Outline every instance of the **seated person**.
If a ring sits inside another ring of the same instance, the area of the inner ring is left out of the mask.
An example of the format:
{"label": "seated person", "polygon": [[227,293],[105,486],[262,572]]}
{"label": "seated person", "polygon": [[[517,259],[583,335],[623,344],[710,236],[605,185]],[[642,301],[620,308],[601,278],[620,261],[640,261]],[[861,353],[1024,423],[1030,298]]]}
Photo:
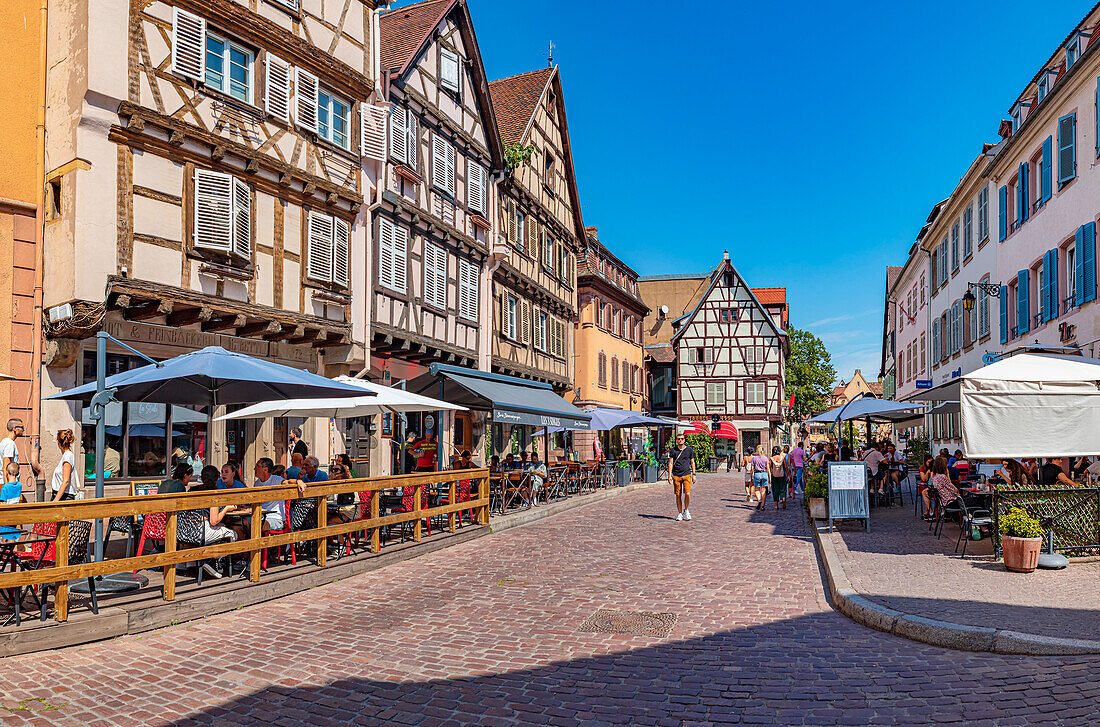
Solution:
{"label": "seated person", "polygon": [[516,462],[513,454],[510,453],[505,456],[501,469],[504,471],[511,471],[516,469]]}
{"label": "seated person", "polygon": [[528,468],[531,473],[530,484],[530,489],[533,502],[537,502],[537,498],[539,494],[543,489],[545,481],[548,476],[548,468],[545,462],[538,459],[535,453],[532,451]]}
{"label": "seated person", "polygon": [[1063,467],[1064,463],[1064,458],[1059,457],[1057,458],[1052,458],[1045,464],[1038,468],[1037,482],[1041,487],[1060,488],[1070,488],[1078,486],[1069,476],[1065,474]]}
{"label": "seated person", "polygon": [[525,451],[521,451],[519,460],[516,466],[517,469],[522,470],[526,470],[528,466],[528,453]]}
{"label": "seated person", "polygon": [[933,518],[930,488],[935,489],[941,506],[946,507],[960,497],[959,491],[951,481],[947,471],[947,459],[941,456],[936,458],[932,464],[931,476],[929,480],[930,487],[925,489],[921,494],[924,501],[925,509],[924,519],[929,520]]}
{"label": "seated person", "polygon": [[19,476],[20,468],[17,462],[11,461],[6,465],[5,474],[5,481],[0,490],[0,504],[19,504],[22,500],[22,485],[19,481]]}
{"label": "seated person", "polygon": [[[285,525],[285,501],[280,499],[261,503],[263,515],[263,521],[261,525],[261,532],[282,530]],[[265,457],[258,459],[254,469],[255,477],[254,487],[271,486],[282,484],[284,478],[274,473],[275,465],[270,458]]]}
{"label": "seated person", "polygon": [[[327,524],[331,525],[351,521],[353,517],[356,493],[352,492],[338,494],[335,499],[335,508],[327,508]],[[310,480],[311,482],[334,481],[351,479],[350,474],[345,465],[339,459],[331,465],[329,474],[324,479]],[[323,471],[317,469],[317,464],[312,464],[318,474],[325,475]],[[316,458],[311,456],[306,459],[307,467],[310,459],[316,463]]]}
{"label": "seated person", "polygon": [[280,464],[272,466],[272,473],[284,479],[288,479],[286,476],[286,467]]}
{"label": "seated person", "polygon": [[885,464],[885,455],[881,452],[881,446],[869,448],[863,459],[870,472],[872,490],[876,492],[882,492],[883,486],[883,480],[887,470]]}
{"label": "seated person", "polygon": [[172,477],[164,481],[158,489],[159,494],[179,493],[187,492],[193,473],[193,469],[191,465],[186,462],[179,462],[173,469]]}
{"label": "seated person", "polygon": [[346,453],[341,453],[336,456],[336,461],[340,463],[344,468],[349,478],[354,479],[359,478],[353,466],[350,456]]}
{"label": "seated person", "polygon": [[329,481],[329,475],[323,470],[319,468],[319,460],[313,456],[308,456],[304,458],[301,472],[299,474],[299,479],[304,482],[312,483]]}
{"label": "seated person", "polygon": [[474,468],[474,464],[472,461],[472,453],[467,449],[462,451],[455,466],[455,469],[467,469]]}
{"label": "seated person", "polygon": [[223,465],[216,487],[218,489],[226,489],[243,488],[247,486],[240,480],[239,473],[239,466],[234,462],[230,461]]}
{"label": "seated person", "polygon": [[299,479],[304,459],[303,455],[299,452],[296,451],[291,453],[291,466],[286,468],[285,479]]}
{"label": "seated person", "polygon": [[500,457],[496,455],[492,455],[489,464],[489,468],[492,473],[497,473],[501,471],[501,464]]}
{"label": "seated person", "polygon": [[965,459],[961,450],[957,449],[949,462],[949,467],[953,467],[959,479],[965,480],[969,478],[970,470],[970,463]]}

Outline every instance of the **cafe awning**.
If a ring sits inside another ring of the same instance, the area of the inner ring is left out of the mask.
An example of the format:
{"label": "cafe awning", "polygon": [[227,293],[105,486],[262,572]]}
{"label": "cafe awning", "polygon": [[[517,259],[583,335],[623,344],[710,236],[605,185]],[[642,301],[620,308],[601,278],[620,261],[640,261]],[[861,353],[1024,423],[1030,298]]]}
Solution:
{"label": "cafe awning", "polygon": [[428,372],[408,382],[407,389],[415,393],[433,397],[477,411],[490,411],[495,423],[501,423],[586,430],[590,428],[590,416],[555,393],[550,384],[444,364],[435,363],[430,366]]}

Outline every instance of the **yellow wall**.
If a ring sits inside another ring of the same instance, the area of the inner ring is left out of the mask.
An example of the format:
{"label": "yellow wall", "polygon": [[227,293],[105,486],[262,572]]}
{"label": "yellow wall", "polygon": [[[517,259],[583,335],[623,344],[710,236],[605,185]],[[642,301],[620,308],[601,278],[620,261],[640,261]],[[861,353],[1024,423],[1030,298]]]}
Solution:
{"label": "yellow wall", "polygon": [[3,41],[0,45],[0,68],[5,69],[0,75],[0,106],[4,111],[0,124],[0,197],[33,204],[38,201],[35,162],[36,145],[35,138],[36,108],[42,80],[38,49],[41,0],[3,0],[0,4],[0,28],[4,28]]}
{"label": "yellow wall", "polygon": [[[625,360],[643,369],[643,346],[618,337],[595,326],[594,304],[590,300],[581,306],[580,317],[575,333],[576,360],[575,367],[575,387],[579,392],[579,403],[597,402],[610,407],[641,411],[644,394],[633,394],[612,390],[610,386],[611,380],[610,361],[613,356],[619,361],[621,390],[621,361]],[[598,355],[601,351],[606,354],[608,362],[607,387],[598,386]],[[631,405],[631,395],[635,399]],[[643,386],[645,381],[643,372]]]}

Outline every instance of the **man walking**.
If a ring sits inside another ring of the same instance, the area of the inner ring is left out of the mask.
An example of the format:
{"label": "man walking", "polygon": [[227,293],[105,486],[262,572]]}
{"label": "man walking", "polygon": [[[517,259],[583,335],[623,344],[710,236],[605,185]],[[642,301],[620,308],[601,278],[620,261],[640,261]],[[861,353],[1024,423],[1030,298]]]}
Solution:
{"label": "man walking", "polygon": [[799,441],[789,455],[789,461],[794,470],[794,475],[795,493],[801,496],[803,489],[803,475],[806,457],[805,451],[803,447],[803,442]]}
{"label": "man walking", "polygon": [[691,520],[689,509],[691,487],[695,479],[696,472],[693,448],[686,445],[686,436],[679,432],[676,436],[676,444],[669,452],[669,473],[673,486],[678,512],[676,521]]}

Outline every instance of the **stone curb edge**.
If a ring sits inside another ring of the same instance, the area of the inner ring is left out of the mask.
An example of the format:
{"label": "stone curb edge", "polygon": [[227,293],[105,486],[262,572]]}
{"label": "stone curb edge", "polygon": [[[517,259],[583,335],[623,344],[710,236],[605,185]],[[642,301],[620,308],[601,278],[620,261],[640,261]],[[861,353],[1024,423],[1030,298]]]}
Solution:
{"label": "stone curb edge", "polygon": [[868,627],[914,641],[956,650],[1018,655],[1053,656],[1091,654],[1100,653],[1100,641],[1052,637],[1015,631],[974,626],[936,620],[901,612],[877,603],[853,588],[841,565],[834,545],[828,535],[827,526],[811,521],[815,543],[825,571],[834,607],[852,620]]}

